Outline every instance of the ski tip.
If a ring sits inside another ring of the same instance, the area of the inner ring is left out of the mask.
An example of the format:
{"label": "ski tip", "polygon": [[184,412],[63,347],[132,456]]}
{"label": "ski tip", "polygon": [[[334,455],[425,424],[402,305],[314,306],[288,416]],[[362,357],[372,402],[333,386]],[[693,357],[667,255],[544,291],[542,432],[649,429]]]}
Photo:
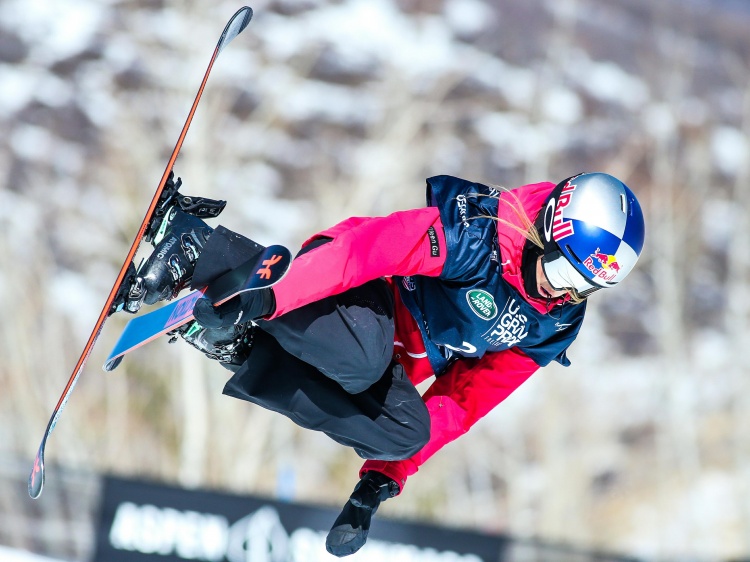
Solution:
{"label": "ski tip", "polygon": [[245,6],[239,10],[238,9],[238,13],[240,12],[244,12],[244,23],[242,28],[240,31],[244,30],[244,28],[248,25],[254,14],[252,8],[248,6]]}
{"label": "ski tip", "polygon": [[108,360],[103,366],[103,370],[107,372],[111,372],[119,366],[123,359],[123,355],[121,355]]}
{"label": "ski tip", "polygon": [[227,29],[231,28],[235,30],[235,36],[242,32],[249,24],[254,14],[253,10],[248,6],[244,6],[237,11],[229,22]]}
{"label": "ski tip", "polygon": [[217,48],[219,52],[247,27],[253,16],[253,11],[249,6],[244,6],[234,14],[227,24],[223,32],[218,45]]}
{"label": "ski tip", "polygon": [[204,296],[215,305],[220,304],[239,293],[245,291],[266,288],[275,284],[285,276],[292,262],[291,252],[285,247],[280,245],[273,245],[265,248],[260,252],[233,270],[214,281],[205,291]]}
{"label": "ski tip", "polygon": [[34,466],[30,474],[28,484],[28,490],[29,496],[33,499],[38,499],[42,492],[44,484],[44,464],[42,454],[42,450],[40,449],[35,460]]}

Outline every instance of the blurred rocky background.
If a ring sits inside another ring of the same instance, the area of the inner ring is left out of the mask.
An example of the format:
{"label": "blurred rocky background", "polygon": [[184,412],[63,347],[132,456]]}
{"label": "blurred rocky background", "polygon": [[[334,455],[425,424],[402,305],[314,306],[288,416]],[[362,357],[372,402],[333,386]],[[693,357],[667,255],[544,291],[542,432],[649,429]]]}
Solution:
{"label": "blurred rocky background", "polygon": [[[653,560],[724,560],[750,554],[750,375],[745,351],[750,340],[750,193],[748,189],[750,117],[750,4],[742,0],[256,0],[251,26],[220,56],[175,170],[184,180],[186,193],[230,200],[220,222],[265,244],[282,243],[296,248],[310,233],[352,215],[379,215],[424,204],[424,177],[445,173],[509,187],[595,170],[616,174],[635,190],[648,214],[647,248],[638,268],[618,290],[592,297],[587,322],[569,354],[574,366],[542,370],[461,440],[445,448],[411,479],[403,495],[383,506],[380,515],[435,522],[641,556]],[[360,461],[354,453],[263,410],[220,395],[227,373],[194,350],[160,340],[133,354],[112,374],[99,368],[127,318],[111,317],[47,448],[48,482],[42,500],[28,500],[25,482],[43,431],[104,302],[165,166],[224,23],[241,4],[224,0],[0,0],[0,452],[0,543],[80,561],[90,555],[98,472],[338,506],[355,484]]]}

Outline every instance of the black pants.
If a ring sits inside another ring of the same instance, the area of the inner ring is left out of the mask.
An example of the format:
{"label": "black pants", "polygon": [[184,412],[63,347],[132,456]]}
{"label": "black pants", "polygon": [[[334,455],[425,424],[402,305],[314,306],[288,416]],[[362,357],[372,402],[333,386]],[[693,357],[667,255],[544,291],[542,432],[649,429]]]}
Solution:
{"label": "black pants", "polygon": [[[429,438],[430,421],[425,404],[399,364],[392,361],[394,335],[393,297],[386,282],[380,279],[307,305],[270,321],[260,321],[248,359],[227,383],[224,390],[227,395],[246,400],[283,414],[302,427],[323,432],[339,443],[353,447],[360,456],[367,459],[396,460],[410,457],[421,449]],[[243,262],[254,243],[220,227],[212,235],[197,265],[194,280],[210,279]],[[304,248],[305,252],[315,250],[315,244]]]}

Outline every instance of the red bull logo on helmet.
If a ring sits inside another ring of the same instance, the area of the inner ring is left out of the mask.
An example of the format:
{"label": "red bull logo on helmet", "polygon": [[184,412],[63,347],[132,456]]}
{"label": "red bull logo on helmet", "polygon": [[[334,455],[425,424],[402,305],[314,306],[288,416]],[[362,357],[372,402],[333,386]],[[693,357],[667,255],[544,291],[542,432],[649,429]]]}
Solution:
{"label": "red bull logo on helmet", "polygon": [[553,240],[558,241],[575,233],[572,221],[568,220],[563,220],[563,211],[570,203],[573,192],[577,187],[570,179],[563,188],[560,195],[555,209],[552,227]]}
{"label": "red bull logo on helmet", "polygon": [[585,259],[583,263],[585,267],[597,277],[606,281],[612,281],[620,271],[620,266],[615,256],[610,254],[602,253],[598,247],[595,252]]}
{"label": "red bull logo on helmet", "polygon": [[599,248],[597,248],[596,252],[591,256],[600,262],[600,266],[605,269],[611,270],[615,272],[620,272],[620,267],[615,256],[610,254],[600,253]]}

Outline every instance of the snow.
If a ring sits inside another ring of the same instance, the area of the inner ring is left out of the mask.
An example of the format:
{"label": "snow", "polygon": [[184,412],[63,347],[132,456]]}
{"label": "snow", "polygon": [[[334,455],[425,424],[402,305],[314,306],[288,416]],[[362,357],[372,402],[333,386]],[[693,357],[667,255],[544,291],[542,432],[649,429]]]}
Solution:
{"label": "snow", "polygon": [[721,251],[731,246],[733,242],[732,237],[741,216],[739,211],[733,203],[725,199],[715,198],[704,202],[701,215],[701,226],[703,234],[702,238],[704,243],[716,251]]}
{"label": "snow", "polygon": [[86,161],[83,149],[78,145],[73,143],[58,140],[50,154],[49,158],[56,172],[65,177],[75,177],[84,172]]}
{"label": "snow", "polygon": [[96,301],[90,296],[101,294],[103,290],[95,290],[101,279],[111,279],[115,278],[115,273],[93,280],[86,275],[61,269],[46,287],[47,302],[54,304],[55,308],[69,320],[71,329],[76,340],[85,341],[91,330],[102,307],[102,303]]}
{"label": "snow", "polygon": [[0,64],[0,82],[3,86],[0,89],[0,117],[7,117],[13,114],[23,107],[33,95],[37,88],[38,80],[38,73],[26,69],[5,64]]}
{"label": "snow", "polygon": [[32,160],[37,159],[42,159],[46,160],[47,156],[51,152],[55,142],[50,132],[45,128],[30,125],[27,125],[16,128],[11,135],[10,142],[11,146],[17,155],[23,158]]}
{"label": "snow", "polygon": [[270,198],[282,192],[283,186],[283,180],[277,169],[263,162],[254,162],[249,165],[244,167],[237,175],[233,174],[233,179],[242,185],[253,186],[254,195],[260,198]]}
{"label": "snow", "polygon": [[284,96],[278,99],[277,108],[284,111],[285,116],[292,120],[302,120],[317,117],[333,123],[347,124],[360,122],[370,123],[378,120],[383,113],[378,100],[366,90],[359,90],[333,84],[308,80],[297,84]]}
{"label": "snow", "polygon": [[89,2],[78,0],[57,0],[50,2],[43,0],[5,0],[0,6],[0,19],[15,30],[33,46],[34,58],[40,62],[48,63],[63,59],[78,53],[87,47],[102,27],[102,21],[106,17],[109,1]]}
{"label": "snow", "polygon": [[63,562],[61,559],[51,558],[30,553],[26,551],[18,550],[3,546],[0,546],[0,559],[4,562]]}
{"label": "snow", "polygon": [[[6,190],[3,194],[3,203],[0,207],[0,224],[4,225],[3,233],[4,239],[12,250],[25,248],[26,240],[35,239],[42,223],[43,210],[38,205],[26,198]],[[30,252],[14,251],[14,259],[30,261],[34,259]]]}
{"label": "snow", "polygon": [[275,199],[270,201],[265,199],[251,197],[242,201],[240,209],[246,219],[245,224],[249,223],[254,225],[253,238],[266,245],[273,243],[292,246],[293,231],[279,234],[278,221],[283,220],[285,224],[294,225],[298,228],[303,228],[310,223],[311,218],[314,217],[310,203],[306,201],[296,201]]}
{"label": "snow", "polygon": [[665,103],[651,103],[642,111],[642,119],[644,128],[652,135],[656,138],[664,140],[668,139],[676,132],[678,124],[675,117],[673,108]]}
{"label": "snow", "polygon": [[455,48],[450,31],[439,18],[424,18],[417,22],[406,17],[391,0],[354,0],[337,4],[331,4],[317,10],[307,12],[294,19],[266,15],[257,30],[269,55],[280,61],[289,59],[294,55],[301,54],[311,45],[330,44],[349,62],[369,62],[373,57],[382,63],[395,66],[412,78],[419,77],[427,79],[455,63]]}
{"label": "snow", "polygon": [[113,72],[120,72],[131,67],[134,62],[139,58],[140,53],[131,39],[123,36],[115,36],[108,39],[103,48],[103,55]]}
{"label": "snow", "polygon": [[721,171],[729,175],[736,175],[744,172],[747,170],[750,145],[746,134],[735,127],[725,126],[715,128],[711,136],[711,149],[714,160]]}
{"label": "snow", "polygon": [[[730,369],[731,365],[732,351],[730,343],[724,335],[714,330],[707,329],[699,332],[693,340],[693,347],[694,351],[693,358],[698,368],[707,372],[718,370]],[[725,399],[727,395],[724,391],[719,401]]]}
{"label": "snow", "polygon": [[106,73],[98,72],[95,64],[79,77],[78,83],[81,90],[78,94],[78,105],[92,122],[100,127],[105,127],[113,124],[117,115],[119,104],[117,98],[113,96],[110,86],[110,81]]}
{"label": "snow", "polygon": [[536,124],[529,121],[528,115],[522,113],[498,112],[481,114],[474,122],[474,128],[483,140],[495,147],[502,153],[504,159],[513,163],[530,163],[553,152],[561,147],[564,142],[564,138],[553,123],[547,121]]}
{"label": "snow", "polygon": [[[692,544],[698,552],[717,552],[728,547],[735,549],[743,548],[737,539],[736,522],[740,516],[734,496],[738,483],[733,481],[732,477],[719,471],[708,471],[699,478],[687,495],[679,496],[666,484],[659,497],[652,499],[668,503],[670,516],[667,520],[661,519],[651,503],[642,505],[635,515],[624,521],[624,525],[632,529],[633,543],[639,555],[648,559],[660,559],[658,544]],[[689,559],[700,559],[695,556]],[[656,529],[660,530],[657,537]]]}
{"label": "snow", "polygon": [[449,26],[459,35],[475,35],[492,26],[495,22],[495,16],[493,12],[486,3],[476,0],[448,0],[445,4],[444,11],[445,19]]}
{"label": "snow", "polygon": [[49,74],[45,74],[39,77],[38,83],[34,89],[34,98],[43,104],[49,107],[62,107],[72,103],[74,96],[74,89],[71,84],[56,76]]}
{"label": "snow", "polygon": [[573,91],[567,88],[554,85],[545,89],[542,96],[542,112],[544,117],[549,120],[568,126],[573,125],[581,120],[584,114],[583,105],[579,96]]}
{"label": "snow", "polygon": [[650,99],[650,90],[647,84],[640,78],[632,75],[613,63],[593,61],[586,55],[578,52],[566,67],[571,71],[569,77],[595,98],[605,102],[617,103],[632,111],[638,110]]}
{"label": "snow", "polygon": [[60,139],[53,135],[46,128],[32,125],[23,125],[16,128],[10,135],[10,145],[17,156],[29,161],[36,161],[40,166],[50,162],[54,168],[64,175],[75,175],[81,172],[85,165],[84,157],[80,146]]}
{"label": "snow", "polygon": [[377,178],[382,178],[382,174],[383,170],[392,170],[398,168],[401,155],[396,151],[378,142],[366,141],[357,147],[354,157],[354,161],[359,173],[362,177],[377,181]]}
{"label": "snow", "polygon": [[495,59],[482,62],[473,74],[477,78],[484,81],[490,86],[498,88],[503,96],[515,109],[524,110],[530,109],[538,82],[537,77],[533,70],[515,67],[500,60]]}

